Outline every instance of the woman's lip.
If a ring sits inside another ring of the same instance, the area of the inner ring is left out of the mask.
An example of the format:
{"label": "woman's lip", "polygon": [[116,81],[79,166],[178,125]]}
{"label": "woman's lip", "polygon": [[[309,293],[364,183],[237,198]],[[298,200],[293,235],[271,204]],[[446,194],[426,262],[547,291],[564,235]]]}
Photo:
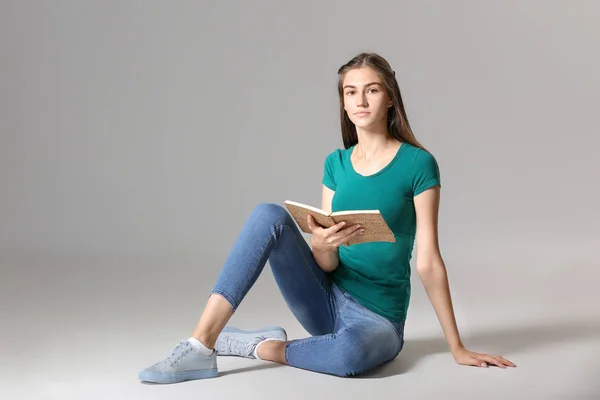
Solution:
{"label": "woman's lip", "polygon": [[368,115],[371,113],[369,112],[359,112],[357,113],[354,114],[358,116],[363,116]]}

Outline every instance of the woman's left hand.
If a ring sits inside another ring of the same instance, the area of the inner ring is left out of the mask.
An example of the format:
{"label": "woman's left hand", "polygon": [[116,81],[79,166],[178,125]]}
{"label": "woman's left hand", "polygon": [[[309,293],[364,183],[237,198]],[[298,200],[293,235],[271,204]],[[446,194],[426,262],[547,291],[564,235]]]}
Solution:
{"label": "woman's left hand", "polygon": [[510,361],[503,358],[503,357],[496,355],[490,355],[483,353],[477,353],[470,351],[465,348],[460,348],[452,353],[453,356],[456,362],[461,365],[465,365],[482,367],[486,367],[489,365],[493,365],[497,366],[501,368],[512,367],[516,367],[516,365]]}

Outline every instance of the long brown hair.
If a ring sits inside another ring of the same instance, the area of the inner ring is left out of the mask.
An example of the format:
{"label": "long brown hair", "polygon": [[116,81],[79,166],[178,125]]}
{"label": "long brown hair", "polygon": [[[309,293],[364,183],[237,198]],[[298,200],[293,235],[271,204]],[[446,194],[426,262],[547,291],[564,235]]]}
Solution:
{"label": "long brown hair", "polygon": [[387,120],[387,127],[392,137],[400,141],[408,143],[416,147],[426,150],[417,140],[410,126],[406,113],[402,99],[400,89],[395,76],[395,72],[384,58],[375,53],[361,53],[339,68],[338,73],[338,89],[340,105],[340,110],[341,128],[344,147],[347,149],[358,143],[358,138],[355,126],[349,118],[344,108],[343,85],[343,81],[346,74],[350,69],[365,67],[371,67],[378,73],[381,78],[389,96],[392,101],[392,106],[388,109]]}

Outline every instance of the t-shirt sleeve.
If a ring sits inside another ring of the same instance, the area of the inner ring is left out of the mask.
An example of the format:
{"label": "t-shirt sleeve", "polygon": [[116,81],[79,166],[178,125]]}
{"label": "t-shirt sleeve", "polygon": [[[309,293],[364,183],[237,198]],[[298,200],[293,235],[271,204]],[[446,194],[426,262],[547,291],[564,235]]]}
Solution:
{"label": "t-shirt sleeve", "polygon": [[328,155],[325,160],[324,165],[324,169],[322,182],[325,186],[334,191],[336,190],[335,170],[334,165],[334,159],[336,152],[333,152]]}
{"label": "t-shirt sleeve", "polygon": [[437,185],[441,186],[441,182],[439,168],[436,159],[428,152],[420,148],[415,157],[413,168],[413,180],[412,182],[413,196],[416,196],[426,190]]}

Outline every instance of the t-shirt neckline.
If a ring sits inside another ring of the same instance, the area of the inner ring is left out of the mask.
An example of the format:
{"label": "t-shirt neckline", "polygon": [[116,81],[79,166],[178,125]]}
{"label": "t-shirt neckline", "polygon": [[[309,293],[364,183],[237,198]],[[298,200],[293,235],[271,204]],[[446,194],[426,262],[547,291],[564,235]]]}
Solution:
{"label": "t-shirt neckline", "polygon": [[348,150],[347,156],[347,160],[349,164],[351,171],[352,169],[353,174],[361,178],[367,178],[365,179],[372,178],[378,176],[382,174],[391,168],[396,162],[399,158],[406,144],[405,142],[402,142],[400,146],[392,160],[382,168],[376,172],[372,174],[366,175],[361,174],[355,170],[351,158],[351,156],[356,145],[351,146]]}

